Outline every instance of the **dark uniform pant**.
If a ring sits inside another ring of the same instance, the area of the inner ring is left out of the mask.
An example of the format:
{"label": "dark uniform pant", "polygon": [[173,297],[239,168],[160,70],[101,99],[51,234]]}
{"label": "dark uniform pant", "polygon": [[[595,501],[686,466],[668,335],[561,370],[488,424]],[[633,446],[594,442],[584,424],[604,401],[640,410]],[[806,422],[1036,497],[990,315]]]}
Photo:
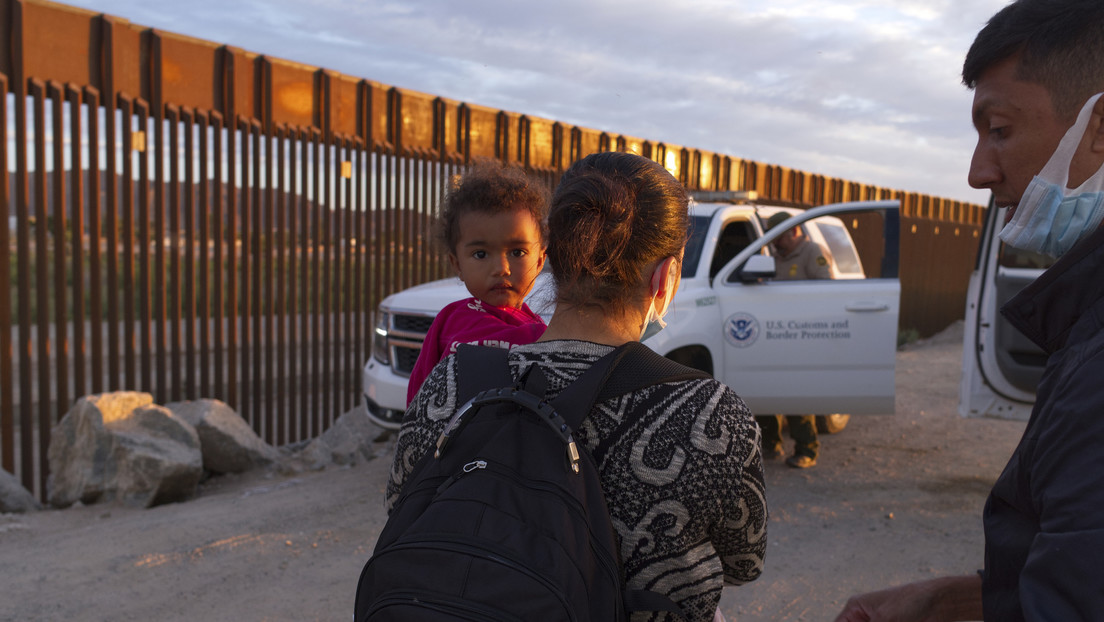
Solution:
{"label": "dark uniform pant", "polygon": [[[789,427],[789,434],[795,444],[794,455],[804,455],[816,459],[819,447],[815,419],[813,415],[786,415],[786,421]],[[762,431],[762,446],[764,452],[769,452],[775,447],[782,447],[782,421],[783,415],[774,415],[772,416],[757,416],[756,419]]]}

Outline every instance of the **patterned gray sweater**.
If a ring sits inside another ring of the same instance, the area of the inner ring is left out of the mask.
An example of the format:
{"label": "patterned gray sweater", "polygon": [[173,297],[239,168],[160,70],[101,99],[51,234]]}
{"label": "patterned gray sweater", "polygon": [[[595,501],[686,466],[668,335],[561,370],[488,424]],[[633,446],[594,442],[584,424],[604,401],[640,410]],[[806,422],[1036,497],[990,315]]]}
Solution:
{"label": "patterned gray sweater", "polygon": [[[597,404],[575,436],[592,452],[601,438],[606,449],[598,468],[620,546],[628,588],[658,591],[680,604],[692,622],[711,622],[725,583],[738,585],[756,579],[762,571],[766,544],[767,515],[758,428],[745,404],[732,390],[711,378],[662,384]],[[399,436],[387,491],[387,506],[390,510],[411,470],[436,440],[456,408],[456,357],[452,354],[435,367],[410,406]],[[549,381],[548,396],[553,398],[611,347],[583,341],[549,341],[515,347],[508,357],[515,377],[532,362],[540,363]],[[627,416],[637,420],[616,439],[606,439]]]}

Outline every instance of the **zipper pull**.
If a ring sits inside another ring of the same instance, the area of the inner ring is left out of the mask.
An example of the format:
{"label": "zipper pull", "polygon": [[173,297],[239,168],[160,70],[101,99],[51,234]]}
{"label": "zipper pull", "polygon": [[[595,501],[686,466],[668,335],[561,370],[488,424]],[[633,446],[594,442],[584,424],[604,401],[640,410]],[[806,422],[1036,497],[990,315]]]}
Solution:
{"label": "zipper pull", "polygon": [[454,484],[461,477],[473,471],[480,469],[485,469],[487,466],[487,462],[483,460],[474,460],[464,465],[461,471],[448,478],[436,490],[437,494],[441,493],[450,486]]}

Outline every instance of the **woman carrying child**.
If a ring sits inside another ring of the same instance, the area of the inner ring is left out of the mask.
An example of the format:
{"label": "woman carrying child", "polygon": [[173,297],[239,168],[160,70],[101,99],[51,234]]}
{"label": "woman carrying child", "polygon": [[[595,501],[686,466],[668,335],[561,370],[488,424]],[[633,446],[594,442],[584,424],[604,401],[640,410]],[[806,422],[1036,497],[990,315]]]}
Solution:
{"label": "woman carrying child", "polygon": [[[722,619],[718,607],[723,585],[750,582],[761,574],[766,546],[766,510],[758,428],[745,404],[731,389],[709,377],[659,384],[596,404],[575,435],[596,458],[602,486],[617,535],[627,588],[656,591],[676,602],[692,622]],[[533,362],[539,362],[548,380],[547,399],[552,399],[604,354],[625,343],[639,340],[649,325],[660,321],[679,286],[683,250],[689,233],[688,198],[685,188],[658,163],[633,154],[610,152],[588,156],[567,170],[554,194],[549,215],[549,258],[556,286],[556,310],[539,342],[512,348],[507,355],[515,378]],[[398,439],[386,498],[390,510],[414,465],[431,447],[456,409],[457,359],[452,355],[435,368],[408,411]]]}
{"label": "woman carrying child", "polygon": [[463,343],[509,348],[521,344],[531,343],[540,337],[546,327],[543,321],[524,301],[544,265],[547,193],[540,183],[527,177],[521,169],[492,163],[482,163],[454,181],[441,207],[440,237],[448,252],[449,262],[472,296],[449,304],[437,315],[428,332],[408,383],[407,402],[412,402],[423,382],[437,363]]}

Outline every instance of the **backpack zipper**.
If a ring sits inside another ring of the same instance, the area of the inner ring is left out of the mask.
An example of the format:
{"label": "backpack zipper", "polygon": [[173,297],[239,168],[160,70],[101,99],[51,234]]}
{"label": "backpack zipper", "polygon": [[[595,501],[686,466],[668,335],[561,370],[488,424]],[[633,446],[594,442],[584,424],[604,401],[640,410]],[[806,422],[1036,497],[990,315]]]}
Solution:
{"label": "backpack zipper", "polygon": [[[438,495],[462,477],[476,470],[484,470],[490,475],[507,478],[520,485],[538,490],[547,494],[551,494],[565,503],[581,521],[585,515],[583,505],[579,500],[570,495],[564,494],[560,488],[537,481],[526,479],[518,475],[514,470],[506,468],[495,462],[489,462],[480,458],[466,464],[462,471],[455,474],[438,487],[437,491]],[[615,561],[610,558],[606,551],[594,546],[595,535],[592,531],[590,539],[592,552],[602,565],[604,570],[611,576],[616,577],[619,585],[621,581],[620,571]],[[614,546],[618,545],[615,538]]]}
{"label": "backpack zipper", "polygon": [[509,555],[508,551],[498,550],[475,538],[449,534],[451,538],[447,540],[437,539],[422,539],[397,542],[388,547],[384,554],[395,551],[406,549],[418,549],[428,547],[438,550],[447,550],[452,552],[470,555],[498,564],[525,575],[544,587],[549,593],[554,594],[561,604],[561,608],[570,622],[576,622],[577,618],[562,595],[548,579],[519,563]]}
{"label": "backpack zipper", "polygon": [[463,476],[477,469],[485,469],[488,463],[484,460],[478,459],[465,464],[460,471],[452,475],[438,486],[435,494],[439,495]]}
{"label": "backpack zipper", "polygon": [[444,613],[466,615],[466,619],[476,622],[486,621],[497,622],[521,622],[519,618],[505,613],[500,610],[461,599],[455,599],[442,595],[394,591],[386,593],[367,611],[364,620],[370,619],[372,615],[386,608],[395,606],[402,607],[413,607],[432,610]]}

